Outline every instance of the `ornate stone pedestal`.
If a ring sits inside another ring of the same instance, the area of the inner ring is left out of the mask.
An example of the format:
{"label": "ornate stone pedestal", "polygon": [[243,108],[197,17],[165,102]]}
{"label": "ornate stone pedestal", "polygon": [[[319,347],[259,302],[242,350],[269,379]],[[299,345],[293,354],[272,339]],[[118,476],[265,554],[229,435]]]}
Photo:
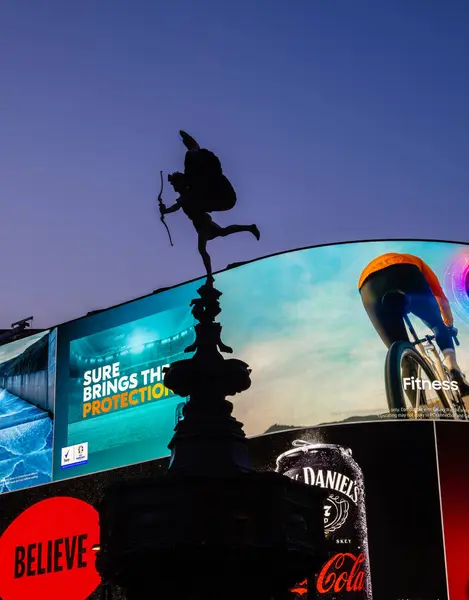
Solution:
{"label": "ornate stone pedestal", "polygon": [[224,359],[220,351],[232,353],[232,349],[221,341],[222,326],[214,320],[221,311],[219,301],[221,293],[213,287],[206,284],[198,290],[200,298],[192,301],[192,313],[199,322],[195,327],[196,337],[194,344],[186,348],[186,352],[195,352],[191,360],[182,360],[172,364],[167,370],[165,376],[165,385],[175,393],[181,396],[191,396],[184,408],[184,419],[177,425],[175,434],[169,445],[172,454],[169,472],[173,473],[210,474],[245,472],[250,470],[250,463],[247,449],[247,441],[241,424],[231,416],[233,404],[225,399],[248,389],[251,385],[250,370],[247,364],[237,359]]}
{"label": "ornate stone pedestal", "polygon": [[171,364],[165,375],[165,385],[178,395],[190,397],[170,444],[171,460],[167,475],[157,478],[118,484],[108,490],[100,506],[101,540],[97,563],[104,580],[124,587],[128,600],[140,600],[157,598],[266,600],[289,598],[289,589],[312,574],[324,555],[323,490],[298,483],[276,473],[252,472],[243,425],[231,416],[233,405],[225,398],[250,388],[251,383],[249,366],[241,360],[224,358],[220,352],[233,352],[221,340],[221,325],[214,321],[220,311],[218,290],[207,284],[198,289],[199,298],[192,302],[194,317],[200,322],[195,326],[196,340],[186,351],[195,352],[192,358]]}

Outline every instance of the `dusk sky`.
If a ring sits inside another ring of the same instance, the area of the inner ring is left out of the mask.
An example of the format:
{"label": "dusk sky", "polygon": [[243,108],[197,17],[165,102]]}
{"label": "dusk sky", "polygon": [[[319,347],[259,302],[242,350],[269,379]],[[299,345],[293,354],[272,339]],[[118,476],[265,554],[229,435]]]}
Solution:
{"label": "dusk sky", "polygon": [[[257,223],[261,231],[260,243],[247,233],[210,243],[215,268],[294,247],[356,239],[410,237],[468,241],[469,139],[469,8],[468,0],[337,0],[135,1],[1,0],[0,5],[0,202],[2,223],[0,327],[8,327],[15,320],[34,314],[36,327],[53,325],[203,274],[192,225],[182,213],[166,216],[176,246],[171,248],[156,205],[160,168],[166,173],[182,168],[184,150],[177,131],[182,127],[221,157],[225,172],[238,190],[238,204],[231,213],[213,214],[219,224]],[[164,198],[168,205],[176,196],[166,183]]]}

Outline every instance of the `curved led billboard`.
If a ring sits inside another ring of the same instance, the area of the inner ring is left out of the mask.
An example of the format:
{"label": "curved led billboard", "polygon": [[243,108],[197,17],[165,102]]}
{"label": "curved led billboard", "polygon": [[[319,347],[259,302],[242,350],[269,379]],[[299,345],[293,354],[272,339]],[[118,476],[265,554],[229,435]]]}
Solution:
{"label": "curved led billboard", "polygon": [[[252,388],[234,398],[235,415],[244,425],[247,436],[257,436],[274,431],[356,421],[370,421],[405,418],[467,420],[464,372],[469,370],[469,300],[466,285],[469,248],[461,244],[425,241],[383,241],[340,244],[298,250],[261,259],[217,274],[216,284],[221,293],[223,338],[235,351],[235,356],[247,362],[252,369]],[[165,456],[182,400],[163,386],[163,366],[188,355],[183,350],[194,341],[193,320],[188,307],[202,280],[197,280],[63,325],[58,328],[57,369],[57,394],[54,447],[54,479],[63,479]]]}
{"label": "curved led billboard", "polygon": [[[328,490],[323,519],[329,554],[314,578],[315,597],[329,599],[395,600],[401,598],[436,600],[462,600],[469,591],[469,571],[464,551],[469,538],[467,461],[469,450],[465,372],[469,372],[469,246],[452,243],[398,240],[341,244],[298,250],[257,260],[217,274],[216,284],[221,293],[223,339],[252,370],[252,388],[233,398],[235,416],[245,424],[254,469],[269,470]],[[0,599],[11,600],[32,595],[38,600],[60,600],[66,592],[72,600],[97,600],[102,594],[93,549],[100,533],[95,507],[109,483],[165,473],[169,443],[185,399],[173,395],[163,384],[163,366],[191,355],[183,351],[195,341],[190,304],[203,280],[196,280],[59,326],[55,332],[21,340],[24,346],[0,346],[0,387],[4,392],[4,405],[0,397],[0,442],[3,422],[14,427],[30,414],[32,423],[47,422],[47,431],[28,437],[15,431],[2,464],[4,494],[0,494]],[[308,582],[300,580],[291,591],[291,600],[306,599]],[[52,427],[54,431],[52,479],[51,475]],[[116,600],[124,597],[115,589]]]}

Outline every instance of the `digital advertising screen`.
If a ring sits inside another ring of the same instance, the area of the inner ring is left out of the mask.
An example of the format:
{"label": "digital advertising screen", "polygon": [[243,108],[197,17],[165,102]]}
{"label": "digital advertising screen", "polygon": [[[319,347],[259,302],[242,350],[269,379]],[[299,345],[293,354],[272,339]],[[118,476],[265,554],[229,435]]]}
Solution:
{"label": "digital advertising screen", "polygon": [[[326,600],[398,600],[405,597],[411,600],[465,600],[459,591],[469,584],[469,573],[464,568],[464,554],[460,551],[467,541],[467,521],[464,500],[458,493],[463,475],[452,455],[459,437],[455,441],[449,430],[454,425],[462,430],[466,425],[452,422],[435,423],[444,430],[445,441],[438,435],[437,453],[434,421],[393,421],[333,425],[279,431],[249,439],[249,447],[254,469],[264,471],[276,471],[284,476],[326,489],[329,493],[324,504],[324,526],[329,552],[314,579],[316,597]],[[4,600],[17,600],[31,597],[37,600],[98,600],[101,596],[100,578],[96,571],[93,547],[99,542],[99,523],[95,507],[109,484],[119,481],[163,475],[169,465],[166,458],[31,488],[0,496],[0,597]],[[291,600],[306,598],[307,583],[300,580],[291,591]],[[124,600],[123,592],[113,589],[114,600]],[[443,488],[443,506],[440,502],[439,469]],[[445,542],[449,582],[446,577]],[[444,453],[447,466],[441,466]]]}
{"label": "digital advertising screen", "polygon": [[[330,492],[324,504],[324,528],[329,549],[327,558],[315,577],[314,597],[326,600],[398,600],[403,598],[411,600],[448,600],[435,437],[433,421],[408,420],[345,424],[283,431],[250,439],[250,453],[256,470],[274,470],[290,478],[325,489]],[[299,581],[292,591],[292,600],[306,599],[307,581]]]}
{"label": "digital advertising screen", "polygon": [[100,313],[88,318],[61,326],[58,333],[57,364],[57,401],[54,446],[54,479],[58,480],[161,457],[168,454],[167,446],[174,430],[177,408],[184,400],[163,385],[164,367],[187,356],[183,351],[194,339],[194,322],[187,299],[181,293],[184,288],[177,288],[168,292]]}
{"label": "digital advertising screen", "polygon": [[56,330],[43,332],[0,346],[0,494],[52,481],[53,423],[54,419]]}
{"label": "digital advertising screen", "polygon": [[[248,363],[252,371],[252,388],[234,398],[234,416],[243,423],[248,437],[262,435],[277,426],[302,428],[337,423],[406,419],[467,420],[468,389],[461,374],[469,371],[469,297],[466,284],[469,270],[469,247],[451,242],[391,241],[345,243],[297,250],[261,259],[216,274],[216,285],[220,292],[222,339],[234,349],[234,356]],[[174,425],[183,400],[163,387],[163,367],[189,355],[183,351],[194,339],[194,322],[189,306],[203,280],[197,280],[63,325],[58,328],[57,373],[57,394],[54,447],[54,480],[62,479],[166,456]]]}

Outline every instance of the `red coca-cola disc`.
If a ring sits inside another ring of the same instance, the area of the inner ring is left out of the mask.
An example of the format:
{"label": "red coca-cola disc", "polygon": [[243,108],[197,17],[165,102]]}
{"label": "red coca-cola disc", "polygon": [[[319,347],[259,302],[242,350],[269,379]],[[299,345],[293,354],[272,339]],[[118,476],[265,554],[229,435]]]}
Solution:
{"label": "red coca-cola disc", "polygon": [[12,522],[0,539],[0,600],[85,600],[99,586],[100,578],[95,567],[95,553],[91,548],[99,542],[99,523],[97,511],[87,503],[71,497],[57,497],[42,501],[30,507]]}

